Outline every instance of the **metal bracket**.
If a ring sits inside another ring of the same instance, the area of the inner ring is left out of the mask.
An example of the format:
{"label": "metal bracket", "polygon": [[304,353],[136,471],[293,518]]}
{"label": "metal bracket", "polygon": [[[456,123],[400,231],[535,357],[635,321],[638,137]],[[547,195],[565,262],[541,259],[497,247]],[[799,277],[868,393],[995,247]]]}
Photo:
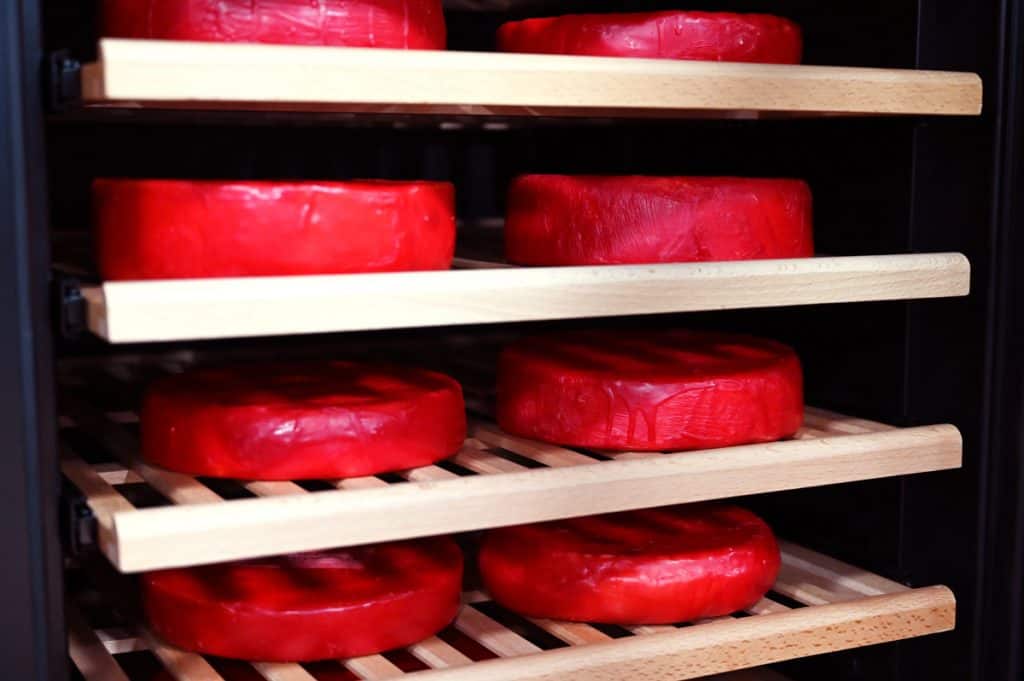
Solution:
{"label": "metal bracket", "polygon": [[47,93],[47,107],[50,112],[57,113],[64,112],[78,105],[81,101],[82,96],[81,79],[81,63],[72,57],[69,50],[58,50],[47,55],[45,92]]}
{"label": "metal bracket", "polygon": [[86,317],[87,311],[86,302],[82,294],[81,283],[77,278],[57,273],[53,281],[53,301],[55,322],[60,337],[66,340],[77,340],[86,329]]}
{"label": "metal bracket", "polygon": [[60,519],[65,551],[66,556],[77,558],[83,557],[94,552],[97,545],[97,524],[95,516],[87,503],[85,496],[75,486],[63,481],[60,499],[61,515]]}

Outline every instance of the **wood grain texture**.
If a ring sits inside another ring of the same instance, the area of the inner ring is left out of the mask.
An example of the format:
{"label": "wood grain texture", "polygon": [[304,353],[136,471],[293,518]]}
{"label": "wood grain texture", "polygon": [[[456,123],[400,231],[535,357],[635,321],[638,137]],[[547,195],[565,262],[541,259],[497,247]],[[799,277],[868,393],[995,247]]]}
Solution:
{"label": "wood grain texture", "polygon": [[84,289],[89,329],[112,343],[171,341],[526,321],[813,304],[962,296],[969,292],[970,266],[964,255],[947,253],[660,265],[544,268],[505,268],[351,275],[130,282],[111,282]]}
{"label": "wood grain texture", "polygon": [[88,625],[74,606],[69,603],[65,608],[68,636],[68,654],[74,664],[86,681],[131,681],[114,659],[95,631]]}
{"label": "wood grain texture", "polygon": [[[428,665],[428,670],[404,673],[385,656],[377,655],[341,661],[342,665],[367,680],[415,677],[438,681],[511,681],[515,679],[568,679],[610,681],[621,679],[677,680],[725,673],[715,681],[784,681],[770,671],[754,668],[769,663],[945,631],[955,624],[955,599],[946,587],[911,589],[802,547],[782,542],[784,568],[776,591],[793,584],[794,599],[806,606],[792,609],[767,599],[749,609],[750,618],[723,617],[700,621],[683,628],[668,625],[626,627],[633,635],[614,639],[589,624],[533,619],[531,623],[568,643],[568,648],[526,639],[529,634],[517,627],[518,618],[490,601],[487,615],[481,610],[490,598],[478,591],[463,593],[464,606],[453,625],[467,638],[500,658],[475,664],[468,661],[464,639],[452,638],[451,644],[436,636],[406,649]],[[141,630],[110,629],[91,632],[81,619],[72,622],[73,644],[89,653],[72,655],[88,668],[103,669],[109,666],[103,655],[151,649],[179,681],[217,681],[204,658],[168,646]],[[308,674],[300,665],[253,663],[267,681],[310,681]],[[805,578],[814,581],[810,590],[800,586]],[[851,590],[878,594],[849,596]],[[87,681],[108,681],[87,676]]]}
{"label": "wood grain texture", "polygon": [[83,67],[83,99],[88,106],[128,105],[161,108],[326,111],[366,113],[415,113],[480,115],[659,116],[716,115],[726,117],[753,117],[761,113],[818,115],[827,114],[901,114],[978,115],[982,104],[982,85],[979,76],[967,73],[837,67],[750,64],[547,55],[311,47],[106,39],[99,41],[99,61]]}
{"label": "wood grain texture", "polygon": [[955,624],[955,602],[951,592],[944,587],[930,587],[903,593],[867,598],[854,602],[799,609],[767,616],[728,620],[662,633],[549,651],[539,654],[485,661],[463,669],[422,672],[421,677],[433,681],[595,681],[692,679],[742,668],[950,630]]}
{"label": "wood grain texture", "polygon": [[[614,640],[596,637],[562,648],[544,651],[501,624],[468,607],[455,625],[473,640],[500,655],[498,659],[455,667],[439,667],[406,675],[380,656],[344,661],[344,665],[366,679],[383,679],[410,676],[438,681],[510,681],[522,679],[557,679],[611,681],[621,679],[692,679],[776,662],[951,630],[955,621],[955,601],[950,591],[942,586],[904,591],[835,604],[789,610],[742,619],[725,618],[685,628],[653,627],[632,637]],[[216,681],[220,678],[202,658],[173,648],[142,634],[144,641],[180,681]],[[296,665],[253,665],[270,681],[308,681],[305,670]],[[766,672],[755,670],[733,677],[728,675],[718,681],[766,681],[777,678]],[[90,665],[102,665],[100,651],[93,645]]]}
{"label": "wood grain texture", "polygon": [[[667,453],[604,462],[577,452],[508,435],[489,424],[477,424],[455,461],[480,474],[461,478],[435,465],[405,472],[406,483],[393,485],[374,477],[334,482],[337,491],[307,493],[295,483],[247,483],[248,489],[260,498],[225,501],[193,478],[135,464],[131,468],[154,487],[175,491],[176,505],[133,510],[100,474],[71,457],[65,461],[66,473],[94,501],[101,520],[101,547],[116,568],[131,572],[482,529],[497,526],[714,499],[960,467],[962,444],[958,430],[948,425],[893,429],[878,424],[879,431],[692,452]],[[546,467],[529,469],[484,447],[490,445],[544,463]],[[194,485],[206,490],[201,503],[180,491]],[[828,579],[847,579],[830,572]]]}

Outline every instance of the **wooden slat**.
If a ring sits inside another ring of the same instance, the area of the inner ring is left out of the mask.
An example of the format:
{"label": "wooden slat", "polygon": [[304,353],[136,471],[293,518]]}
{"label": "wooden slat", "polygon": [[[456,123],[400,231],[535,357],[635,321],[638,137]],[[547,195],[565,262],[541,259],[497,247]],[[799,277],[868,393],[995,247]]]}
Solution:
{"label": "wooden slat", "polygon": [[65,609],[68,632],[68,648],[69,656],[86,681],[131,681],[107,650],[103,643],[83,619],[77,609],[69,604]]}
{"label": "wooden slat", "polygon": [[342,491],[237,500],[225,503],[155,508],[115,514],[113,525],[118,567],[128,572],[481,529],[489,527],[691,502],[957,467],[961,458],[960,434],[952,426],[932,426],[814,440],[792,441],[658,456],[649,459],[602,462],[564,468],[544,468],[500,474],[440,479],[391,485],[376,478],[341,481]]}
{"label": "wooden slat", "polygon": [[135,484],[144,482],[142,478],[135,472],[125,468],[122,464],[114,462],[96,464],[92,466],[93,470],[106,482],[112,485]]}
{"label": "wooden slat", "polygon": [[353,490],[374,489],[388,487],[388,483],[373,476],[356,478],[348,478],[335,481],[334,484],[339,490]]}
{"label": "wooden slat", "polygon": [[866,598],[853,602],[790,610],[775,615],[734,619],[685,628],[650,636],[638,636],[589,645],[552,650],[541,654],[484,661],[462,669],[422,672],[422,679],[433,681],[614,681],[632,678],[656,678],[691,679],[766,664],[950,630],[954,625],[955,603],[951,592],[944,587],[930,587],[901,593]]}
{"label": "wooden slat", "polygon": [[478,643],[499,656],[508,657],[527,655],[541,652],[540,648],[483,613],[471,606],[465,606],[460,612],[455,621],[455,627]]}
{"label": "wooden slat", "polygon": [[404,672],[399,668],[381,655],[372,655],[364,657],[348,659],[342,662],[345,667],[367,681],[382,681],[403,676]]}
{"label": "wooden slat", "polygon": [[902,70],[542,55],[199,43],[104,39],[99,44],[100,61],[83,68],[83,96],[87,106],[131,105],[166,108],[412,113],[477,115],[678,116],[694,115],[751,117],[756,112],[784,114],[906,114],[977,115],[981,108],[981,80],[974,74]]}
{"label": "wooden slat", "polygon": [[254,662],[251,666],[268,681],[316,681],[318,680],[298,664]]}
{"label": "wooden slat", "polygon": [[546,619],[530,618],[531,622],[546,632],[571,645],[583,645],[611,640],[609,636],[588,624],[575,622],[568,622]]}
{"label": "wooden slat", "polygon": [[472,663],[471,659],[455,648],[437,637],[434,636],[417,644],[412,645],[408,649],[411,654],[432,668],[439,669],[465,666]]}
{"label": "wooden slat", "polygon": [[84,289],[90,330],[114,343],[223,338],[592,317],[845,302],[960,296],[968,294],[970,267],[965,256],[948,253],[634,266],[491,269],[328,276],[130,282],[111,282]]}
{"label": "wooden slat", "polygon": [[177,681],[225,681],[203,657],[171,646],[157,639],[147,632],[144,632],[141,637],[146,643],[148,648],[159,658],[161,662]]}
{"label": "wooden slat", "polygon": [[676,630],[675,627],[668,625],[641,625],[637,626],[628,626],[627,629],[633,633],[639,635],[649,635],[660,634]]}
{"label": "wooden slat", "polygon": [[120,562],[119,541],[115,527],[115,515],[119,513],[129,514],[135,510],[132,504],[83,460],[65,447],[61,453],[60,465],[62,474],[68,478],[84,495],[86,502],[96,519],[97,527],[97,539],[100,549],[116,567]]}
{"label": "wooden slat", "polygon": [[[884,588],[892,592],[851,601],[791,610],[767,599],[750,610],[756,615],[745,618],[721,618],[684,628],[668,626],[633,627],[634,637],[612,639],[586,624],[532,620],[536,625],[566,641],[570,647],[545,651],[474,607],[464,606],[454,626],[501,658],[475,663],[436,636],[408,649],[432,669],[410,674],[425,681],[563,681],[615,681],[626,678],[653,678],[690,679],[819,654],[950,630],[955,620],[955,600],[946,587],[909,589],[876,576],[859,575],[852,567],[817,553],[783,542],[784,563],[799,563],[802,570],[828,580],[830,575],[865,589]],[[78,664],[105,665],[111,649],[152,650],[180,681],[217,681],[216,672],[200,657],[169,647],[142,631],[138,644],[129,640],[125,632],[110,632],[102,636],[86,631],[81,620],[71,620],[72,654]],[[403,672],[380,655],[341,662],[366,680],[398,678]],[[302,667],[286,664],[254,664],[267,681],[314,681]],[[717,681],[785,681],[768,670],[754,669],[713,679]],[[489,599],[480,592],[463,593],[464,603],[479,603]],[[87,681],[108,681],[107,677],[87,677]]]}
{"label": "wooden slat", "polygon": [[807,408],[805,412],[805,427],[821,429],[821,431],[834,434],[857,434],[889,430],[895,428],[890,425],[868,420],[855,418],[834,412],[817,408]]}
{"label": "wooden slat", "polygon": [[307,493],[306,490],[296,483],[288,481],[250,481],[242,484],[249,491],[258,496],[266,497],[277,496],[290,496]]}
{"label": "wooden slat", "polygon": [[763,598],[755,605],[748,609],[748,612],[754,615],[764,615],[786,611],[791,609],[780,603],[774,601],[768,598]]}
{"label": "wooden slat", "polygon": [[124,628],[110,628],[112,629],[99,630],[95,632],[99,640],[111,655],[116,655],[131,652],[146,650],[147,646],[132,630]]}
{"label": "wooden slat", "polygon": [[824,584],[837,593],[840,588],[851,595],[873,596],[888,593],[896,593],[908,590],[907,586],[789,542],[780,542],[784,560],[784,567],[789,574],[805,579],[809,579],[820,585]]}
{"label": "wooden slat", "polygon": [[105,412],[93,405],[81,400],[70,400],[72,412],[79,426],[94,433],[123,464],[164,496],[177,504],[207,504],[222,501],[221,497],[191,476],[164,470],[150,465],[137,458],[139,447],[138,439],[123,428],[109,420]]}
{"label": "wooden slat", "polygon": [[560,447],[508,434],[504,432],[495,425],[486,423],[475,423],[470,425],[470,436],[490,446],[505,449],[553,468],[568,466],[577,466],[599,463],[596,459],[581,453]]}
{"label": "wooden slat", "polygon": [[502,457],[495,453],[487,450],[475,448],[469,449],[464,448],[453,458],[454,462],[476,473],[485,475],[523,471],[526,467]]}

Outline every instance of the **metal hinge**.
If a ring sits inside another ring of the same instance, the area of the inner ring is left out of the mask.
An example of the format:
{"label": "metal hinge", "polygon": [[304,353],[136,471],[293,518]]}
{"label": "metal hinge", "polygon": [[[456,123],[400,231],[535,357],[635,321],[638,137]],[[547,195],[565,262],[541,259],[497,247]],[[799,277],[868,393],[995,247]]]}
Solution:
{"label": "metal hinge", "polygon": [[78,105],[81,101],[82,96],[81,79],[81,63],[72,57],[69,50],[60,50],[48,54],[47,59],[46,79],[47,105],[49,112],[64,112]]}

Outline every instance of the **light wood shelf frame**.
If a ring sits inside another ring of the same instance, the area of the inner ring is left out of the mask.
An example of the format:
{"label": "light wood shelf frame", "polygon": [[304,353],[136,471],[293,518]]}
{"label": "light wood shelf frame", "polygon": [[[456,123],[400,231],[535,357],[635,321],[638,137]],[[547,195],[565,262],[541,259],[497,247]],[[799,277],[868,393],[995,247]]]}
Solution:
{"label": "light wood shelf frame", "polygon": [[[464,447],[450,459],[466,476],[437,464],[402,472],[398,483],[375,477],[327,481],[328,491],[308,492],[296,482],[239,482],[248,498],[226,500],[198,479],[149,466],[137,459],[138,442],[131,425],[138,421],[135,412],[109,412],[90,404],[75,403],[62,420],[62,426],[81,428],[117,461],[90,465],[70,446],[64,447],[61,464],[64,475],[81,491],[96,518],[99,548],[120,571],[133,572],[466,531],[522,523],[700,501],[958,468],[962,461],[962,437],[953,425],[899,428],[809,408],[804,427],[794,440],[692,452],[660,453],[642,452],[608,453],[577,451],[509,435],[487,421],[474,421]],[[117,488],[143,482],[170,502],[166,506],[136,509]]]}
{"label": "light wood shelf frame", "polygon": [[457,270],[441,271],[323,276],[115,282],[84,288],[89,329],[111,343],[154,342],[531,321],[766,307],[965,296],[970,290],[970,262],[960,253],[937,253],[634,266],[516,268],[499,264],[460,259]]}
{"label": "light wood shelf frame", "polygon": [[[952,592],[941,586],[913,589],[798,546],[783,542],[783,567],[772,592],[740,617],[723,617],[678,627],[669,625],[623,628],[619,639],[587,624],[521,618],[507,613],[498,620],[487,595],[477,591],[464,594],[464,607],[451,628],[489,651],[495,658],[472,663],[460,640],[442,633],[406,650],[427,669],[405,673],[385,654],[338,662],[365,681],[405,678],[441,681],[609,681],[630,678],[683,680],[725,673],[711,681],[786,681],[772,671],[758,669],[734,674],[730,672],[804,657],[942,632],[954,628],[956,606]],[[94,629],[72,605],[69,628],[70,656],[87,681],[128,681],[113,656],[149,649],[178,681],[224,681],[205,658],[176,649],[160,641],[141,628],[129,625],[112,629]],[[268,681],[316,681],[316,677],[300,665],[256,663],[252,667]],[[530,632],[539,630],[566,644],[558,647],[532,642]],[[802,606],[792,608],[777,599],[780,595]]]}
{"label": "light wood shelf frame", "polygon": [[756,117],[760,115],[978,115],[982,107],[982,80],[970,73],[818,66],[750,64],[546,55],[369,49],[106,39],[99,41],[98,61],[83,67],[84,104],[93,107],[216,109],[360,113],[610,117],[647,116]]}

